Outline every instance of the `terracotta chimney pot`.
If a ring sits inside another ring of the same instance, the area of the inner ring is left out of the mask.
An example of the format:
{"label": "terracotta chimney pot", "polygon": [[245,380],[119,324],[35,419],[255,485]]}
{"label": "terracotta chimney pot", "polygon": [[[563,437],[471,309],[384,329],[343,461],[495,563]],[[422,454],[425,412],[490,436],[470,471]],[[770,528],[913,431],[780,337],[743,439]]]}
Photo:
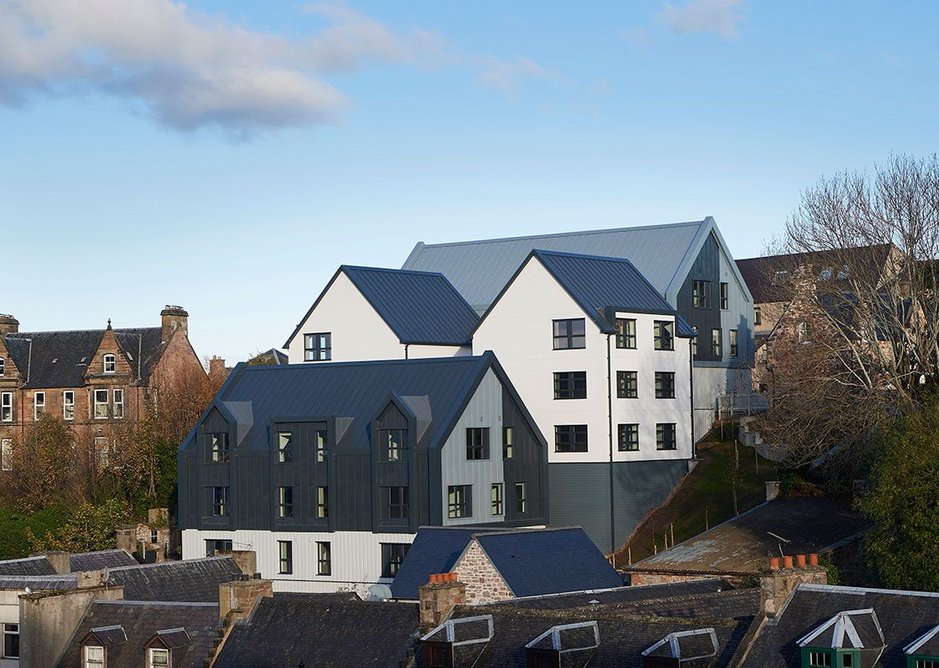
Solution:
{"label": "terracotta chimney pot", "polygon": [[770,560],[770,569],[775,571],[779,569],[780,567],[780,558],[776,557],[772,557]]}
{"label": "terracotta chimney pot", "polygon": [[796,557],[796,564],[798,568],[806,568],[806,554],[797,554]]}
{"label": "terracotta chimney pot", "polygon": [[793,560],[792,556],[784,556],[783,559],[783,567],[787,569],[791,569],[793,566]]}
{"label": "terracotta chimney pot", "polygon": [[816,553],[810,553],[808,556],[808,561],[811,566],[819,566],[819,555]]}

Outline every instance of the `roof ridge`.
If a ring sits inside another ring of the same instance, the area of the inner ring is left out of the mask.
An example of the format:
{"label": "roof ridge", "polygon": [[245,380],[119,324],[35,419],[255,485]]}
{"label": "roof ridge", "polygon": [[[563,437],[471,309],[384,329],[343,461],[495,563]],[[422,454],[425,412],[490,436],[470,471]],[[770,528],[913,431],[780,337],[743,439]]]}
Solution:
{"label": "roof ridge", "polygon": [[[538,255],[549,255],[599,261],[614,262],[614,263],[625,264],[637,271],[639,271],[635,266],[628,258],[624,258],[591,254],[535,248],[532,253]],[[648,278],[643,277],[648,283]]]}
{"label": "roof ridge", "polygon": [[109,567],[108,571],[123,571],[133,569],[141,569],[145,568],[174,566],[197,563],[214,562],[220,562],[226,560],[231,560],[231,557],[205,557],[193,559],[169,560],[161,562]]}
{"label": "roof ridge", "polygon": [[[43,330],[27,331],[11,332],[4,335],[5,337],[14,338],[27,338],[31,335],[46,334],[102,334],[107,331],[107,327],[98,329],[53,330]],[[112,332],[116,334],[120,333],[137,332],[148,330],[161,330],[161,327],[155,326],[149,327],[140,327],[112,328]]]}
{"label": "roof ridge", "polygon": [[834,585],[806,584],[800,584],[797,589],[803,591],[812,591],[822,593],[868,594],[884,594],[900,596],[911,596],[933,598],[939,598],[939,592],[928,592],[909,590],[857,587]]}
{"label": "roof ridge", "polygon": [[340,367],[369,366],[389,366],[401,364],[417,365],[427,363],[437,364],[450,362],[454,363],[459,362],[467,363],[471,361],[477,361],[485,355],[463,355],[459,356],[420,358],[408,358],[377,360],[360,360],[331,362],[301,363],[282,365],[263,365],[246,367],[244,371],[265,371],[289,369],[335,368]]}
{"label": "roof ridge", "polygon": [[153,606],[182,606],[205,607],[218,607],[218,602],[169,601],[147,601],[119,599],[114,600],[98,599],[91,601],[95,604],[116,605]]}
{"label": "roof ridge", "polygon": [[365,271],[384,272],[398,274],[409,274],[421,276],[436,277],[442,278],[449,283],[449,281],[442,272],[409,269],[397,268],[375,267],[360,265],[350,265],[344,264],[339,267],[344,270]]}

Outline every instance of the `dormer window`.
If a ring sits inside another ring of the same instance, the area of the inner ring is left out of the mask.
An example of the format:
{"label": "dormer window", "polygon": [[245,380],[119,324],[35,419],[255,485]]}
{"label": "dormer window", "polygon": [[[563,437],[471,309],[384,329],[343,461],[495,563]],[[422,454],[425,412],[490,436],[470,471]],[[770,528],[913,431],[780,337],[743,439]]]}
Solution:
{"label": "dormer window", "polygon": [[148,650],[147,665],[148,668],[169,668],[170,664],[170,652],[168,649],[160,648],[151,648]]}
{"label": "dormer window", "polygon": [[105,665],[105,648],[100,646],[88,645],[83,648],[83,668],[103,668]]}
{"label": "dormer window", "polygon": [[103,373],[108,374],[114,374],[116,371],[116,356],[113,354],[105,354],[103,357]]}
{"label": "dormer window", "polygon": [[387,462],[394,462],[405,461],[406,457],[406,440],[407,430],[401,429],[384,429],[378,431],[380,454],[382,461]]}
{"label": "dormer window", "polygon": [[587,665],[600,644],[599,630],[596,620],[576,623],[559,625],[552,627],[525,645],[527,666],[566,665]]}
{"label": "dormer window", "polygon": [[939,668],[939,626],[934,626],[921,636],[903,648],[907,659],[906,667],[914,668]]}
{"label": "dormer window", "polygon": [[862,664],[862,656],[866,656],[868,665],[874,665],[879,659],[885,647],[885,641],[877,616],[873,609],[842,611],[797,641],[800,651],[802,668],[860,668]]}
{"label": "dormer window", "polygon": [[220,432],[222,433],[210,433],[206,435],[208,442],[211,462],[215,463],[228,462],[230,457],[228,443],[228,433]]}
{"label": "dormer window", "polygon": [[81,662],[82,668],[104,668],[107,664],[107,648],[122,645],[127,642],[126,634],[120,625],[110,626],[93,628],[81,639]]}

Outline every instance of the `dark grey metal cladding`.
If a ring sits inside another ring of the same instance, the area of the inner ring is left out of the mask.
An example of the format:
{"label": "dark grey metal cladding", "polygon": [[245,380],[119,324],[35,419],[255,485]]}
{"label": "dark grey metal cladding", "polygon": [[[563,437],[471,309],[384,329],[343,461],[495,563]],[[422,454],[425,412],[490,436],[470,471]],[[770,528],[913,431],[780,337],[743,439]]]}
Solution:
{"label": "dark grey metal cladding", "polygon": [[[329,486],[328,457],[335,430],[330,430],[328,420],[310,421],[275,421],[268,432],[269,446],[270,493],[274,503],[268,505],[271,514],[271,525],[278,530],[325,530],[329,528],[329,518],[317,518],[316,491],[317,486]],[[277,512],[278,490],[280,486],[292,487],[292,517],[280,518]],[[290,462],[279,462],[279,435],[287,431],[291,436]],[[317,433],[326,431],[327,461],[317,462]]]}
{"label": "dark grey metal cladding", "polygon": [[[424,496],[420,479],[412,475],[412,470],[416,467],[418,451],[416,440],[418,432],[416,418],[412,415],[405,415],[404,410],[392,400],[373,423],[371,444],[372,478],[374,482],[371,487],[372,531],[411,531],[413,522],[411,518],[415,510],[421,506]],[[404,487],[408,489],[409,497],[409,517],[404,519],[383,519],[382,505],[384,501],[381,491],[383,487]],[[379,436],[383,430],[404,430],[403,450],[398,461],[385,461],[383,449],[386,445]]]}
{"label": "dark grey metal cladding", "polygon": [[[516,400],[507,389],[503,387],[502,397],[503,409],[503,427],[513,427],[513,458],[503,458],[505,487],[504,500],[506,506],[505,519],[506,523],[548,522],[547,508],[548,470],[546,464],[547,454]],[[521,514],[516,511],[515,484],[518,482],[525,482],[527,489],[526,494],[527,512]],[[491,456],[499,457],[504,454],[493,451]]]}
{"label": "dark grey metal cladding", "polygon": [[[721,361],[721,357],[714,355],[711,344],[711,329],[721,329],[720,292],[720,247],[712,233],[704,243],[677,296],[677,311],[697,329],[698,336],[696,361]],[[698,308],[693,305],[693,284],[695,280],[707,281],[710,289],[707,308]],[[728,341],[723,340],[723,348],[728,347]],[[727,333],[721,335],[726,338]]]}
{"label": "dark grey metal cladding", "polygon": [[212,495],[214,487],[227,487],[231,492],[233,476],[233,462],[211,462],[211,434],[224,433],[228,435],[229,453],[235,444],[235,426],[230,424],[216,407],[209,414],[197,431],[197,446],[191,455],[197,464],[199,474],[196,481],[198,486],[196,499],[199,499],[197,510],[201,524],[207,528],[220,529],[232,529],[233,508],[229,505],[229,513],[224,516],[212,516]]}

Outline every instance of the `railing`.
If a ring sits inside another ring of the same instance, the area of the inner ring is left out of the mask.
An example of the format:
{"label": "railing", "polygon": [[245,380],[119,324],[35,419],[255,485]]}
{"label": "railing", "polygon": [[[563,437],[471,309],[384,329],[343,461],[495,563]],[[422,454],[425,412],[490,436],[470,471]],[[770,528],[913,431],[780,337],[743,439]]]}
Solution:
{"label": "railing", "polygon": [[742,416],[751,416],[768,412],[768,398],[765,394],[754,392],[720,394],[717,399],[717,407],[718,419],[727,419]]}

